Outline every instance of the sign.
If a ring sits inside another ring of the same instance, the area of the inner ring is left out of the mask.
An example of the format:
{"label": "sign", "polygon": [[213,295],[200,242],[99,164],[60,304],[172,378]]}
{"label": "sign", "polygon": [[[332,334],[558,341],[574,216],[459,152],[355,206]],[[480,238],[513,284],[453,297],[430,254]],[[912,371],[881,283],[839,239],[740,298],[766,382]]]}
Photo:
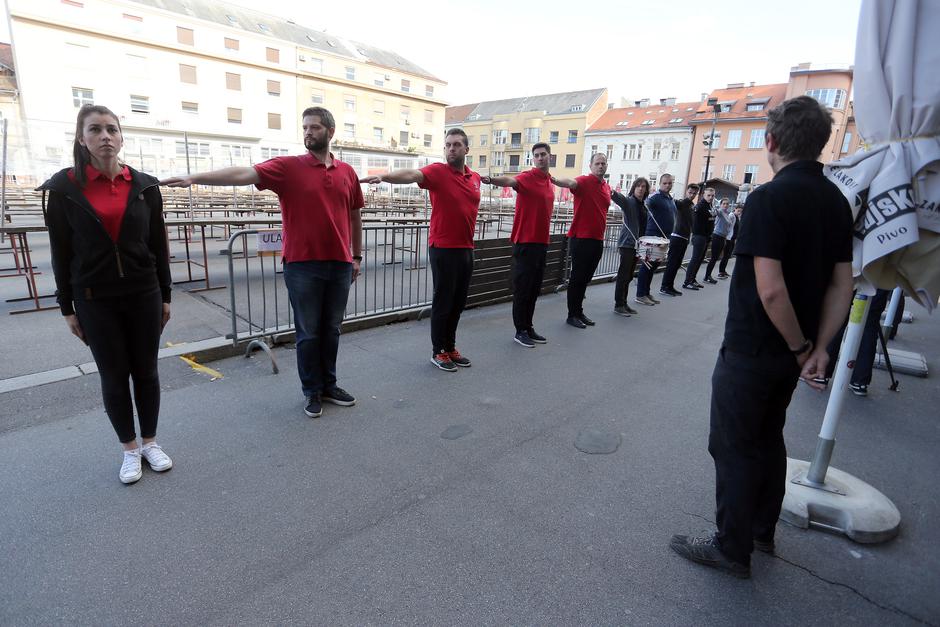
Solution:
{"label": "sign", "polygon": [[258,256],[275,256],[280,255],[283,247],[282,231],[279,229],[264,229],[257,232],[256,248]]}

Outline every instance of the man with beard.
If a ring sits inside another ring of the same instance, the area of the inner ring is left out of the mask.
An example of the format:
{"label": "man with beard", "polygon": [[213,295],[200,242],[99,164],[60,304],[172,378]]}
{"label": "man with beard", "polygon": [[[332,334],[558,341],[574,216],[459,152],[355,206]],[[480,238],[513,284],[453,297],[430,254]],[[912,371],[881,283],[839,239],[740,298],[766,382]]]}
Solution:
{"label": "man with beard", "polygon": [[473,268],[474,235],[480,199],[480,176],[466,167],[465,160],[468,150],[468,137],[462,129],[452,128],[445,134],[445,149],[446,163],[434,163],[419,169],[404,169],[377,176],[364,177],[361,182],[373,184],[384,182],[399,184],[417,183],[420,188],[429,190],[432,210],[429,231],[429,257],[434,285],[431,316],[432,364],[444,371],[453,372],[459,367],[471,367],[471,362],[458,351],[455,344],[457,327],[467,299]]}
{"label": "man with beard", "polygon": [[217,185],[254,185],[261,190],[270,189],[278,195],[282,214],[284,278],[294,315],[298,372],[305,398],[305,414],[310,417],[321,416],[323,401],[347,407],[356,403],[355,398],[337,385],[336,363],[341,325],[351,284],[360,273],[362,234],[360,209],[365,205],[356,173],[351,166],[335,159],[330,151],[330,143],[335,131],[335,122],[331,113],[323,107],[310,107],[302,113],[302,128],[307,155],[276,157],[252,167],[234,167],[168,179],[160,182],[173,187],[187,187],[192,184]]}

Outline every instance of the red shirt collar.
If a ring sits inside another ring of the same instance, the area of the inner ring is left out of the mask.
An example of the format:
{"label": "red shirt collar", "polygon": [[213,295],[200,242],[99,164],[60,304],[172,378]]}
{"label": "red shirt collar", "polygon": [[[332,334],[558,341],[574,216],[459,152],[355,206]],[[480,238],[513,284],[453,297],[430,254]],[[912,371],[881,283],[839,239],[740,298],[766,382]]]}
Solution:
{"label": "red shirt collar", "polygon": [[[99,171],[91,164],[86,164],[85,170],[86,180],[91,181],[101,178],[109,181],[112,180],[103,173]],[[124,165],[118,175],[127,181],[131,181],[131,176],[128,167]]]}
{"label": "red shirt collar", "polygon": [[327,166],[320,160],[308,151],[308,152],[300,158],[307,163],[312,167],[325,167],[328,169],[336,167],[336,161],[335,157],[332,152],[328,153],[330,154],[331,165]]}

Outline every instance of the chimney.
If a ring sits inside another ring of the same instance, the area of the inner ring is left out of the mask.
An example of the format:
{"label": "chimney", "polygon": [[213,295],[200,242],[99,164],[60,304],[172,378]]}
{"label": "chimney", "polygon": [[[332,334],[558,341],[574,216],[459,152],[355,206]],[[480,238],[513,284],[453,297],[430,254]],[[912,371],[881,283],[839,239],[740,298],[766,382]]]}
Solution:
{"label": "chimney", "polygon": [[614,103],[608,103],[607,108],[609,110],[613,109],[614,107]]}
{"label": "chimney", "polygon": [[755,82],[753,81],[751,81],[749,85],[750,87],[754,87],[755,86]]}
{"label": "chimney", "polygon": [[660,99],[660,102],[661,106],[670,106],[675,105],[676,101],[676,97],[670,97],[668,98],[664,98]]}
{"label": "chimney", "polygon": [[741,82],[739,83],[731,83],[727,84],[727,89],[732,89],[743,88],[745,83]]}
{"label": "chimney", "polygon": [[704,92],[702,92],[701,95],[701,102],[705,102],[707,98],[708,94]]}
{"label": "chimney", "polygon": [[641,100],[640,100],[637,106],[642,107],[648,107],[650,102],[649,98],[645,98]]}

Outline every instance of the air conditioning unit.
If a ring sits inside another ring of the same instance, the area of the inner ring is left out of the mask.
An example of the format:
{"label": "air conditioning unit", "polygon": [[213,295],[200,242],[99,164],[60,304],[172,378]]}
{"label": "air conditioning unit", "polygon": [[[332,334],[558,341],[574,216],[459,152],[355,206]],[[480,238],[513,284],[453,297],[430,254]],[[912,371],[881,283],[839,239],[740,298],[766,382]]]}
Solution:
{"label": "air conditioning unit", "polygon": [[303,62],[306,61],[306,57],[303,55],[299,55],[299,61]]}

